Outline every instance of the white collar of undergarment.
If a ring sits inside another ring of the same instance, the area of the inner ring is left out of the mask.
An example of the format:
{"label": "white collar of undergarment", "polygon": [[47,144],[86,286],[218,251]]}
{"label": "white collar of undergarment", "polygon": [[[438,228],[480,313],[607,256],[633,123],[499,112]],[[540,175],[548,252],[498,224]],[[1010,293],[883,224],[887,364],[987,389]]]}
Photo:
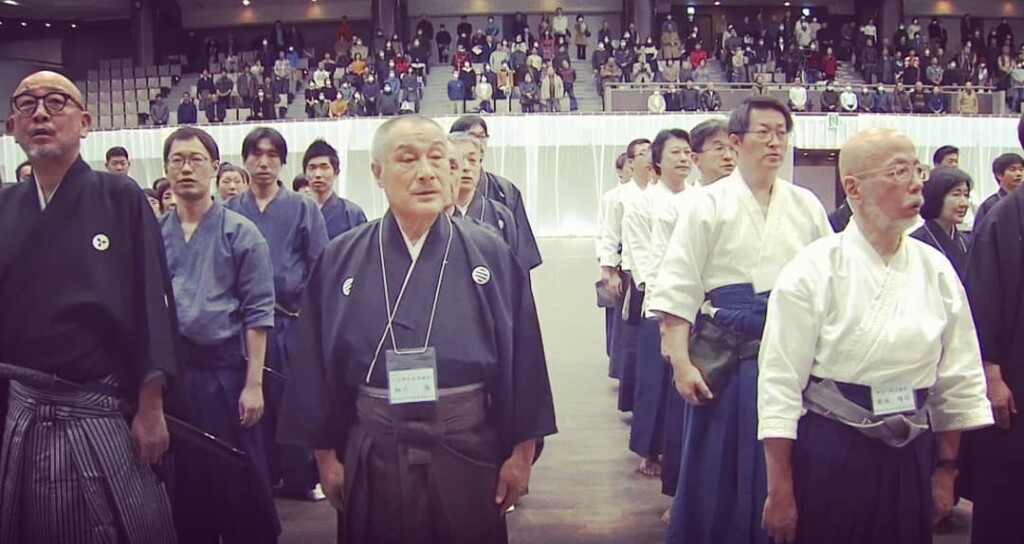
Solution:
{"label": "white collar of undergarment", "polygon": [[[48,204],[48,202],[45,196],[43,189],[37,179],[35,182],[36,184],[38,197],[41,210],[45,210]],[[54,190],[50,197],[51,202],[60,186],[63,180],[61,180],[54,189]]]}
{"label": "white collar of undergarment", "polygon": [[416,262],[422,250],[426,238],[430,231],[425,232],[416,242],[412,241],[401,228],[399,228],[411,258],[412,263]]}
{"label": "white collar of undergarment", "polygon": [[456,203],[456,207],[462,216],[468,216],[468,205],[464,207],[457,204]]}

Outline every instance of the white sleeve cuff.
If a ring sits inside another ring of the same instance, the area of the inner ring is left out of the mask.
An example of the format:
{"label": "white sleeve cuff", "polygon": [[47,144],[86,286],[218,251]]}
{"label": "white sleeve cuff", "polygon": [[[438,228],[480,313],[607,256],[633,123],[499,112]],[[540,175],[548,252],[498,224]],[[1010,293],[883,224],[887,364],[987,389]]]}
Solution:
{"label": "white sleeve cuff", "polygon": [[992,425],[994,421],[991,408],[986,401],[986,406],[977,408],[967,411],[963,411],[948,413],[932,408],[929,411],[932,427],[934,432],[959,431],[965,431],[972,430]]}
{"label": "white sleeve cuff", "polygon": [[798,420],[791,420],[783,418],[770,418],[760,420],[758,428],[758,440],[763,440],[767,438],[781,438],[795,440],[797,439]]}

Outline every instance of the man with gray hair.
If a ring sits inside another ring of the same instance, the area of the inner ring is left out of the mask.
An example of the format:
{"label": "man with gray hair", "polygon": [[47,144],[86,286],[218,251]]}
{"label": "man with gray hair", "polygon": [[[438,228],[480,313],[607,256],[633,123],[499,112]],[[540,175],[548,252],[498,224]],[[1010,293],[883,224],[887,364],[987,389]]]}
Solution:
{"label": "man with gray hair", "polygon": [[454,220],[443,211],[452,194],[452,164],[447,138],[437,122],[416,114],[388,120],[378,128],[371,146],[372,172],[390,207],[384,217],[350,230],[330,244],[314,268],[303,297],[296,333],[297,352],[287,386],[277,439],[314,450],[324,491],[333,506],[345,514],[340,530],[346,542],[395,544],[414,541],[507,543],[504,513],[526,490],[538,439],[556,432],[550,385],[528,273],[507,245],[472,222]]}
{"label": "man with gray hair", "polygon": [[506,242],[513,251],[518,252],[518,241],[515,220],[511,211],[500,203],[483,197],[477,189],[482,166],[483,150],[479,139],[466,133],[457,133],[448,134],[448,141],[453,145],[454,155],[459,164],[456,178],[457,188],[455,203],[454,217],[461,219],[472,219],[491,229]]}
{"label": "man with gray hair", "polygon": [[[923,206],[924,174],[912,139],[890,129],[868,129],[853,136],[842,148],[838,166],[853,218],[843,233],[818,240],[799,252],[781,271],[769,301],[759,360],[760,371],[757,389],[758,438],[764,441],[768,494],[762,524],[775,542],[931,542],[933,524],[951,512],[961,432],[991,425],[993,421],[971,309],[957,272],[944,256],[905,234]],[[851,506],[871,504],[869,509]]]}
{"label": "man with gray hair", "polygon": [[711,118],[704,121],[695,126],[690,133],[690,138],[695,163],[700,173],[700,177],[697,183],[701,186],[706,186],[730,175],[735,168],[735,152],[729,141],[728,123],[726,119]]}

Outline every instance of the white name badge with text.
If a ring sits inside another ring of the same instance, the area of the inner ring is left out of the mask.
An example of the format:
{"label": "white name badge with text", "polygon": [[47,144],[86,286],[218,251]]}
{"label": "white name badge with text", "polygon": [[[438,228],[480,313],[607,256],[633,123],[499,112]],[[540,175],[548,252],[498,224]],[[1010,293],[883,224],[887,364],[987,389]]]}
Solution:
{"label": "white name badge with text", "polygon": [[881,416],[906,412],[912,412],[916,410],[915,395],[912,387],[904,385],[886,385],[882,386],[872,386],[871,389],[873,412],[875,416]]}
{"label": "white name badge with text", "polygon": [[397,353],[389,349],[385,354],[388,376],[389,403],[393,405],[426,402],[434,402],[438,400],[436,351],[431,346],[421,352],[407,353]]}

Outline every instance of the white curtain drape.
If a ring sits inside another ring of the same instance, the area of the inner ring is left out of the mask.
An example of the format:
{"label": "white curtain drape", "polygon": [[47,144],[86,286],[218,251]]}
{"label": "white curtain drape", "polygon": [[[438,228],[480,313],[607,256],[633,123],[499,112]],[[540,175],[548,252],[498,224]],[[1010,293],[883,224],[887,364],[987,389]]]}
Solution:
{"label": "white curtain drape", "polygon": [[[528,214],[538,236],[592,236],[596,228],[597,203],[602,192],[615,184],[614,160],[630,140],[639,137],[653,138],[659,130],[671,127],[689,129],[710,116],[703,114],[602,114],[594,115],[541,115],[488,117],[490,136],[484,166],[515,181],[523,192]],[[930,164],[933,151],[943,144],[960,146],[960,165],[975,179],[974,199],[979,202],[997,189],[990,169],[994,157],[1007,152],[1021,152],[1016,137],[1017,119],[1000,117],[918,116],[872,115],[844,115],[830,121],[826,115],[798,115],[791,147],[809,149],[837,149],[853,134],[868,127],[890,127],[906,133],[917,143],[920,161]],[[307,145],[321,137],[339,149],[341,165],[337,192],[363,206],[370,218],[381,215],[385,206],[383,195],[371,178],[368,149],[375,129],[383,120],[375,119],[284,121],[273,124],[287,139],[289,150],[281,178],[287,185],[301,171],[301,159]],[[131,176],[146,188],[162,175],[162,142],[174,128],[144,128],[93,132],[83,141],[82,156],[95,168],[102,169],[105,151],[116,144],[127,148],[131,156]],[[253,124],[203,126],[218,142],[223,160],[240,164],[241,142]],[[15,166],[23,160],[25,155],[9,135],[0,139],[3,179],[11,180]],[[447,130],[456,117],[443,117],[436,120]]]}

